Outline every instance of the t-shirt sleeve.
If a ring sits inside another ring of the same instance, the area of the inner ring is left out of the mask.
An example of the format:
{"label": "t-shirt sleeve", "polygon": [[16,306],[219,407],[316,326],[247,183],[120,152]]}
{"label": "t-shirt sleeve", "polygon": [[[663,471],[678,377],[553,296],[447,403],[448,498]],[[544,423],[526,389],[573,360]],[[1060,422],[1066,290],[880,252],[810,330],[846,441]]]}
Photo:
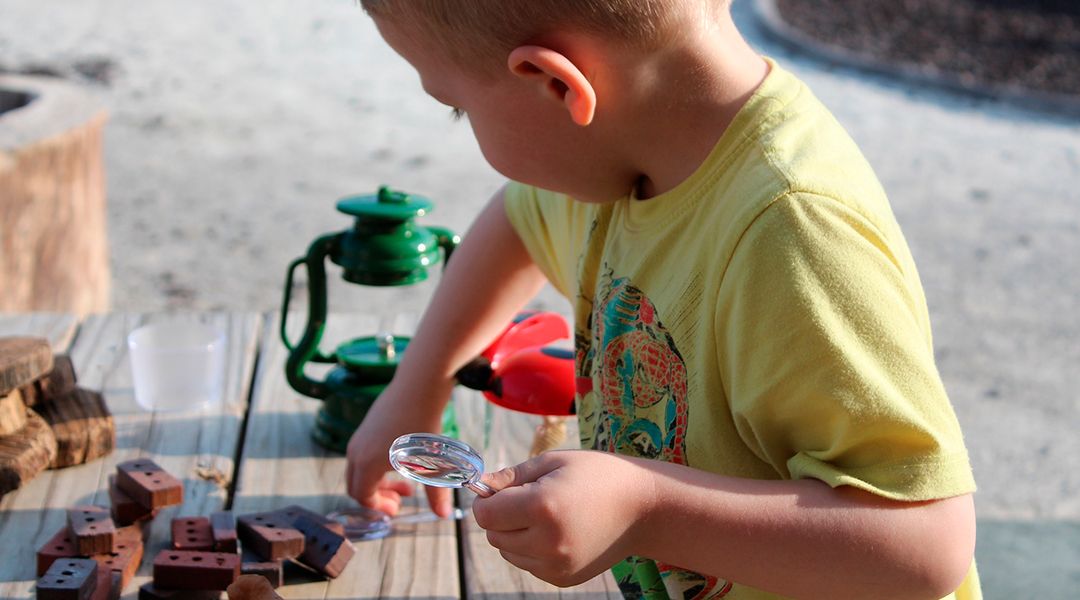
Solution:
{"label": "t-shirt sleeve", "polygon": [[504,190],[506,215],[532,258],[554,287],[566,297],[571,297],[576,266],[576,213],[580,211],[573,200],[564,195],[558,194],[511,181]]}
{"label": "t-shirt sleeve", "polygon": [[906,273],[893,245],[870,220],[838,200],[809,194],[790,194],[774,201],[746,230],[733,253],[721,284],[716,326],[719,359],[735,426],[745,443],[784,478],[814,478],[833,486],[849,485],[895,500],[917,501],[950,497],[974,491],[975,487],[959,426],[935,366],[930,335],[924,318],[925,303],[915,273]]}

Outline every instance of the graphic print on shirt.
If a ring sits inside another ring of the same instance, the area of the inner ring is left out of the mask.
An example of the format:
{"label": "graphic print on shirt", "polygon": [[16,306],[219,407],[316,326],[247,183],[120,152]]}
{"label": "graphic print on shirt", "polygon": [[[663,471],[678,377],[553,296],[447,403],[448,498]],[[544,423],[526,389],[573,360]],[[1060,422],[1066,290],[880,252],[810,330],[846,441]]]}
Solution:
{"label": "graphic print on shirt", "polygon": [[[575,337],[578,408],[582,447],[686,465],[686,433],[688,410],[686,364],[671,335],[664,326],[653,302],[627,278],[615,278],[605,263],[594,299],[581,304],[589,309],[587,315],[578,315]],[[630,557],[612,569],[620,589],[626,596],[652,600],[668,597],[686,600],[718,599],[727,595],[732,587],[730,582],[637,557]]]}
{"label": "graphic print on shirt", "polygon": [[[664,327],[651,300],[626,278],[613,279],[607,267],[587,323],[588,331],[578,331],[576,336],[579,403],[579,410],[583,415],[583,446],[594,449],[686,465],[687,375],[685,363],[668,331]],[[592,390],[594,380],[600,389]]]}

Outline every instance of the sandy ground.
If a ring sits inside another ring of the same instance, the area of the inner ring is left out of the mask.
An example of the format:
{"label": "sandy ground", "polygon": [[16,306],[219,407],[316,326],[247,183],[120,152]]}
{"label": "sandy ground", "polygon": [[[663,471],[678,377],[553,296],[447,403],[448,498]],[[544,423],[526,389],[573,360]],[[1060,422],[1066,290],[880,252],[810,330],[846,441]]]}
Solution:
{"label": "sandy ground", "polygon": [[[370,22],[352,0],[242,1],[0,0],[0,66],[15,68],[42,66],[70,74],[80,65],[108,83],[89,82],[112,112],[106,141],[115,310],[272,309],[279,306],[285,268],[317,235],[345,228],[349,222],[332,208],[336,198],[387,183],[432,197],[438,205],[426,222],[463,230],[502,180],[483,161],[465,123],[452,124],[447,110],[423,95],[409,67],[382,44]],[[752,43],[800,75],[848,128],[880,175],[919,263],[932,314],[939,365],[965,431],[980,488],[977,510],[985,522],[1028,522],[1075,527],[1080,518],[1080,398],[1080,263],[1080,124],[930,90],[918,90],[799,57],[762,35],[743,0],[735,11]],[[414,312],[421,310],[431,289],[361,290],[336,282],[331,300],[333,310],[374,310],[383,305]],[[561,310],[565,305],[548,291],[541,302]],[[1064,552],[1080,555],[1079,541],[1066,539]],[[1068,581],[1080,584],[1075,565]]]}

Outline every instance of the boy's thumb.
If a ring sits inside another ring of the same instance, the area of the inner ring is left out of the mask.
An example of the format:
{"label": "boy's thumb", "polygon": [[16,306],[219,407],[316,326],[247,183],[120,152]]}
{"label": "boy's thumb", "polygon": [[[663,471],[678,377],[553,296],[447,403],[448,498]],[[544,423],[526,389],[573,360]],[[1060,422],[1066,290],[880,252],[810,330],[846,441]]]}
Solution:
{"label": "boy's thumb", "polygon": [[496,492],[505,488],[519,486],[535,481],[554,469],[545,458],[545,455],[541,455],[524,462],[492,473],[487,473],[482,476],[481,481],[489,486]]}

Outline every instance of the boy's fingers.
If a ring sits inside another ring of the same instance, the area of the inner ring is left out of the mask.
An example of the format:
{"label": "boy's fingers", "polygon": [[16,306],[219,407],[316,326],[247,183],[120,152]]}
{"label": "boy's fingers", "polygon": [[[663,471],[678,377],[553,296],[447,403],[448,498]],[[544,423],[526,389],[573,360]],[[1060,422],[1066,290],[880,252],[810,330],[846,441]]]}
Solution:
{"label": "boy's fingers", "polygon": [[526,529],[533,523],[531,507],[535,501],[532,489],[512,486],[501,491],[488,498],[478,498],[473,501],[472,512],[477,523],[481,528],[491,531],[513,531]]}
{"label": "boy's fingers", "polygon": [[453,509],[452,490],[448,488],[438,488],[425,486],[425,489],[430,507],[439,517],[444,518],[449,517]]}

